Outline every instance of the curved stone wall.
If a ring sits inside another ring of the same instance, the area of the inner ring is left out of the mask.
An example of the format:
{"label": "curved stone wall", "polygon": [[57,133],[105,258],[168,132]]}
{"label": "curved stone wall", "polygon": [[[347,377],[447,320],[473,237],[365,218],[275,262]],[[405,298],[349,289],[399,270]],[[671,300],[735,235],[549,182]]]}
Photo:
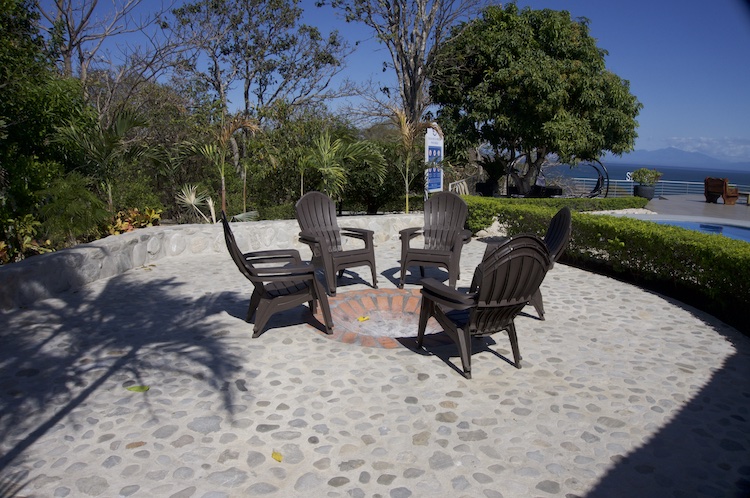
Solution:
{"label": "curved stone wall", "polygon": [[[98,279],[108,278],[137,267],[152,263],[166,257],[227,252],[220,224],[212,225],[202,224],[198,225],[180,225],[151,227],[105,238],[86,244],[30,258],[17,263],[0,266],[0,309],[10,309],[23,306],[67,290],[78,288]],[[232,228],[240,248],[244,251],[294,247],[299,250],[303,258],[309,259],[311,254],[307,246],[298,242],[299,227],[295,220],[280,220],[238,223],[232,223]],[[369,228],[375,232],[375,243],[397,239],[400,229],[423,224],[423,214],[395,214],[387,215],[342,217],[338,220],[341,227]]]}

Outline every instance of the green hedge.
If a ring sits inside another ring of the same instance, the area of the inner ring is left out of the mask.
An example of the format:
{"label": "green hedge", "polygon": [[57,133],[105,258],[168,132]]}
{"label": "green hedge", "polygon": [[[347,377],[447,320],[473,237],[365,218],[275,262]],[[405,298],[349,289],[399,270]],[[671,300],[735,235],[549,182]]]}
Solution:
{"label": "green hedge", "polygon": [[[469,228],[475,232],[488,226],[496,218],[507,230],[509,235],[529,232],[543,236],[551,218],[560,207],[567,204],[573,212],[571,242],[562,261],[606,274],[653,289],[709,312],[746,333],[750,333],[750,321],[746,317],[750,304],[750,243],[636,219],[588,214],[579,212],[585,210],[603,210],[642,207],[634,205],[619,204],[622,199],[552,199],[559,204],[552,206],[548,199],[522,202],[484,198],[465,197],[469,208]],[[591,201],[618,201],[599,204],[592,208],[587,207]],[[579,201],[585,201],[581,210]]]}
{"label": "green hedge", "polygon": [[[513,223],[514,218],[528,212],[534,212],[541,216],[552,210],[555,212],[564,206],[568,206],[572,211],[579,211],[618,210],[632,208],[643,208],[648,203],[647,199],[636,197],[604,198],[547,198],[533,199],[511,198],[497,198],[473,196],[464,196],[469,208],[467,227],[474,233],[490,226],[497,217],[503,217],[503,221]],[[549,220],[543,226],[544,231]]]}

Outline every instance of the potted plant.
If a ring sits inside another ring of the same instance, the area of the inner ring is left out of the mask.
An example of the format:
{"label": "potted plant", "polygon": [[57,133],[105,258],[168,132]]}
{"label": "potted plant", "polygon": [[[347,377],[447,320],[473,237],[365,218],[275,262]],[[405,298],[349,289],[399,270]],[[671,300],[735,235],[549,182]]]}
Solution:
{"label": "potted plant", "polygon": [[654,169],[640,168],[634,171],[631,176],[632,181],[636,183],[634,186],[634,195],[648,199],[653,199],[655,192],[655,185],[661,177],[662,173]]}

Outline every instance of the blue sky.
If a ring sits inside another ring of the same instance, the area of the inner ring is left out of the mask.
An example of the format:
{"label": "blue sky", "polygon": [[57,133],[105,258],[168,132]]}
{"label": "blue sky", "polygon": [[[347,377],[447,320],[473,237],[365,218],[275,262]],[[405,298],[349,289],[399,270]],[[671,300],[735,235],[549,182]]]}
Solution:
{"label": "blue sky", "polygon": [[[594,0],[518,0],[519,7],[546,8],[569,11],[573,17],[588,17],[591,35],[598,40],[598,46],[608,51],[607,65],[610,70],[630,82],[632,91],[644,106],[640,114],[636,149],[649,150],[671,147],[708,154],[723,159],[750,162],[750,6],[750,2],[742,0],[715,0],[708,2],[693,0],[632,0],[628,1]],[[382,72],[382,61],[391,60],[386,48],[370,38],[368,29],[359,25],[348,25],[329,9],[315,8],[313,0],[303,0],[306,22],[318,26],[323,31],[337,28],[349,41],[362,41],[348,63],[347,75],[358,82],[372,78],[389,84],[394,75]]]}

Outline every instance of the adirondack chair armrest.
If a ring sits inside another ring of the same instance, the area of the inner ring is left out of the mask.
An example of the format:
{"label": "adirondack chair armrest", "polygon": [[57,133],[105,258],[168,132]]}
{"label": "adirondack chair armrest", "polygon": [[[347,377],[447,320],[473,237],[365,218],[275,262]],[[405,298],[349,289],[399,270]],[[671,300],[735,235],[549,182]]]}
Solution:
{"label": "adirondack chair armrest", "polygon": [[346,227],[348,228],[341,228],[341,235],[358,239],[363,240],[368,242],[372,242],[374,234],[373,230],[359,228]]}
{"label": "adirondack chair armrest", "polygon": [[314,233],[309,231],[301,231],[299,234],[299,241],[309,245],[312,244],[321,244],[322,238]]}
{"label": "adirondack chair armrest", "polygon": [[299,264],[287,265],[275,267],[253,268],[250,273],[259,280],[266,282],[277,281],[288,281],[288,282],[313,279],[315,275],[315,267],[306,263]]}
{"label": "adirondack chair armrest", "polygon": [[291,263],[301,264],[301,257],[299,252],[295,249],[281,249],[277,250],[255,251],[242,254],[246,261],[253,264],[282,263],[284,264]]}
{"label": "adirondack chair armrest", "polygon": [[455,233],[452,246],[452,250],[460,246],[468,243],[471,241],[472,233],[469,229],[464,229]]}
{"label": "adirondack chair armrest", "polygon": [[461,310],[470,308],[476,305],[476,294],[472,292],[466,293],[459,291],[432,278],[426,278],[421,281],[422,287],[422,294],[445,307],[456,310]]}
{"label": "adirondack chair armrest", "polygon": [[424,234],[422,227],[409,227],[411,228],[406,228],[399,231],[400,239],[402,243],[402,253],[410,248],[410,240]]}
{"label": "adirondack chair armrest", "polygon": [[410,239],[420,235],[422,235],[422,227],[409,227],[411,228],[406,228],[399,231],[400,238],[403,240],[405,238]]}

